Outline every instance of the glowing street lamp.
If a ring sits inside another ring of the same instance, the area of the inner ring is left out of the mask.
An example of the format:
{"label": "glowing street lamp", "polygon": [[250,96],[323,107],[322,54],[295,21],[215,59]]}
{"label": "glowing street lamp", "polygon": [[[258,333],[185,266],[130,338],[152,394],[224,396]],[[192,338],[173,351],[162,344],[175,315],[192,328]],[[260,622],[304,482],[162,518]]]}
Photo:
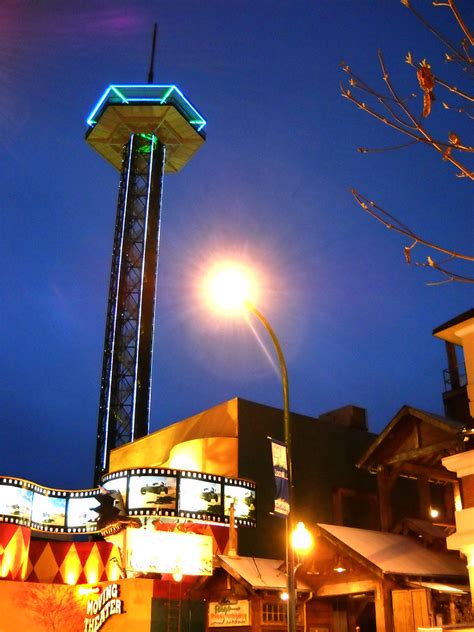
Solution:
{"label": "glowing street lamp", "polygon": [[311,534],[306,527],[303,522],[298,522],[295,528],[292,533],[291,538],[291,543],[293,548],[297,555],[303,557],[312,549],[313,545],[313,538]]}
{"label": "glowing street lamp", "polygon": [[[304,558],[314,546],[313,538],[311,534],[305,526],[303,522],[298,522],[291,534],[291,546],[297,558],[298,563],[294,565],[293,571],[295,578],[295,591],[296,589],[296,572],[301,565]],[[280,594],[280,599],[284,601],[289,601],[289,593],[285,591]]]}
{"label": "glowing street lamp", "polygon": [[211,273],[208,279],[208,293],[212,303],[222,311],[230,313],[241,313],[247,311],[255,315],[265,328],[271,339],[278,357],[282,382],[283,398],[284,436],[287,452],[287,466],[289,511],[286,517],[286,556],[287,578],[288,608],[288,632],[296,632],[296,601],[295,562],[294,549],[290,541],[293,530],[293,522],[292,515],[293,507],[291,429],[290,425],[288,377],[285,358],[278,339],[273,329],[267,319],[253,303],[255,293],[255,283],[249,271],[240,266],[229,264],[216,269]]}
{"label": "glowing street lamp", "polygon": [[255,290],[255,285],[249,271],[243,267],[232,264],[226,264],[212,270],[208,278],[207,287],[209,297],[214,306],[224,312],[242,312],[246,307],[246,303],[250,300],[254,298]]}

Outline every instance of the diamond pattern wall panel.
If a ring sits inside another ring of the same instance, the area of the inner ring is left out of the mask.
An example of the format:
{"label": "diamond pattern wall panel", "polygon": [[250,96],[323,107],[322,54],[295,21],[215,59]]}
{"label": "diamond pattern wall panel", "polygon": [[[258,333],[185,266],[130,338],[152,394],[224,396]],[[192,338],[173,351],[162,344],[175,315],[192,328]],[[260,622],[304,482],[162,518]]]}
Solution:
{"label": "diamond pattern wall panel", "polygon": [[30,528],[12,524],[0,524],[0,577],[5,579],[14,580],[24,580],[26,576],[28,567],[28,555],[30,543]]}
{"label": "diamond pattern wall panel", "polygon": [[100,581],[116,581],[120,576],[120,569],[115,560],[121,560],[120,551],[117,546],[105,541],[91,542],[61,542],[39,540],[30,542],[30,563],[28,567],[27,581],[49,583],[56,583],[73,585],[78,584],[94,584]]}

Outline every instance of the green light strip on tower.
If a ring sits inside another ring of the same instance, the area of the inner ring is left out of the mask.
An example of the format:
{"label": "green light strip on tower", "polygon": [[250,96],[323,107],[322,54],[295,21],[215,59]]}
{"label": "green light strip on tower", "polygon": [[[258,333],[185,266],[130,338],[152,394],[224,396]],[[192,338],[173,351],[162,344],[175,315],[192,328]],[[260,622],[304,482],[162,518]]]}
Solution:
{"label": "green light strip on tower", "polygon": [[149,153],[154,149],[156,148],[158,139],[157,138],[153,133],[141,133],[136,135],[146,140],[150,141],[150,145],[148,146],[144,146],[139,149],[138,148],[138,153]]}
{"label": "green light strip on tower", "polygon": [[128,103],[128,101],[124,95],[114,86],[110,86],[111,88],[119,98],[121,98],[124,103]]}
{"label": "green light strip on tower", "polygon": [[192,125],[196,125],[200,127],[197,127],[197,130],[199,133],[206,124],[206,121],[202,120],[191,120],[188,122]]}
{"label": "green light strip on tower", "polygon": [[175,86],[171,86],[170,88],[162,98],[161,101],[162,105],[163,104],[165,103],[167,99],[173,91],[175,88]]}

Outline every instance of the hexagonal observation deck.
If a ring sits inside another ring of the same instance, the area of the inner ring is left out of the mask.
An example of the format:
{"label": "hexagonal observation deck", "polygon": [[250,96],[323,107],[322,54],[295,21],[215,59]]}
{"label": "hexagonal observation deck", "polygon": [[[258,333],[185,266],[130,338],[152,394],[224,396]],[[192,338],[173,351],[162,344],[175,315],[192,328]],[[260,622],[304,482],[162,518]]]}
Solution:
{"label": "hexagonal observation deck", "polygon": [[206,137],[204,130],[206,123],[205,119],[175,85],[146,85],[110,85],[99,100],[87,120],[89,128],[86,134],[86,141],[117,169],[121,169],[123,147],[129,140],[131,134],[151,134],[156,136],[161,143],[167,146],[165,172],[177,172],[185,165],[204,142]]}

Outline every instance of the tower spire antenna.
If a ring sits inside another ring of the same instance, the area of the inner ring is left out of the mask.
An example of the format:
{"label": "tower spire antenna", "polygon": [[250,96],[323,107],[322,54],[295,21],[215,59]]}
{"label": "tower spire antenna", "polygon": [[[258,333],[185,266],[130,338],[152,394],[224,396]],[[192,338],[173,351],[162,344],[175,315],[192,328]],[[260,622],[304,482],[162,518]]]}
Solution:
{"label": "tower spire antenna", "polygon": [[152,47],[150,60],[150,64],[148,76],[148,84],[153,84],[154,78],[154,67],[155,49],[156,45],[157,27],[157,23],[154,24],[154,25],[152,41]]}

